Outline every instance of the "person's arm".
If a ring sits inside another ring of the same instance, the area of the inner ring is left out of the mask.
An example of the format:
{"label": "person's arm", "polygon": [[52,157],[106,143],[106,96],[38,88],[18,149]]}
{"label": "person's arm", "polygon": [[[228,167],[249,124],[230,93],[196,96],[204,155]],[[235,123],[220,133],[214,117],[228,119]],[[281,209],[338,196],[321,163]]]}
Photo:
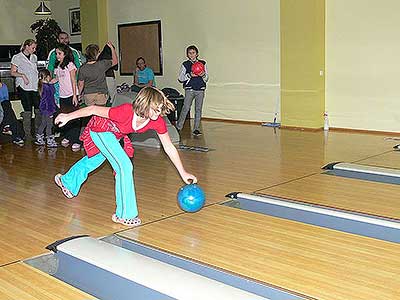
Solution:
{"label": "person's arm", "polygon": [[118,64],[118,59],[117,54],[115,48],[111,42],[112,41],[108,41],[107,44],[110,47],[112,56],[112,66],[114,66]]}
{"label": "person's arm", "polygon": [[207,82],[209,78],[207,68],[205,64],[204,66],[204,72],[201,74],[200,75],[205,83],[206,82]]}
{"label": "person's arm", "polygon": [[83,95],[82,94],[84,86],[84,81],[82,80],[78,80],[78,87],[79,95]]}
{"label": "person's arm", "polygon": [[51,92],[49,88],[44,84],[42,88],[42,92],[40,101],[41,105],[41,107],[39,108],[46,110],[44,111],[49,111],[49,103],[51,99]]}
{"label": "person's arm", "polygon": [[71,84],[72,84],[73,93],[73,97],[72,101],[73,105],[77,106],[78,105],[77,94],[77,90],[76,75],[76,69],[74,68],[69,71],[70,75]]}
{"label": "person's arm", "polygon": [[82,65],[82,61],[79,53],[76,49],[72,50],[71,48],[73,55],[75,67],[79,69]]}
{"label": "person's arm", "polygon": [[110,107],[106,107],[94,105],[92,106],[85,107],[70,113],[64,114],[66,113],[62,113],[57,116],[55,120],[55,124],[61,127],[68,123],[69,121],[80,118],[94,115],[99,116],[104,118],[108,118],[109,117],[109,113]]}
{"label": "person's arm", "polygon": [[152,78],[148,80],[147,84],[144,84],[144,86],[148,86],[151,87],[153,86],[154,78],[154,73],[152,69],[148,68],[150,74],[150,78]]}
{"label": "person's arm", "polygon": [[191,79],[191,76],[190,75],[186,73],[186,68],[182,65],[181,64],[180,74],[179,72],[178,81],[182,83],[183,83]]}
{"label": "person's arm", "polygon": [[138,70],[140,69],[136,68],[134,72],[133,83],[133,85],[139,86],[138,79]]}
{"label": "person's arm", "polygon": [[1,104],[0,107],[0,124],[2,123],[4,116],[4,114],[3,109]]}
{"label": "person's arm", "polygon": [[56,60],[56,51],[54,50],[52,51],[51,51],[50,55],[49,55],[47,68],[50,72],[52,76],[54,76],[54,72]]}
{"label": "person's arm", "polygon": [[194,182],[192,183],[197,183],[197,178],[193,175],[187,172],[184,168],[178,152],[176,148],[171,141],[171,140],[167,131],[166,133],[162,134],[158,134],[158,136],[164,149],[164,150],[178,171],[183,181],[188,184]]}
{"label": "person's arm", "polygon": [[11,65],[11,76],[16,77],[21,77],[23,80],[26,86],[27,85],[29,84],[29,80],[25,74],[23,73],[18,72],[18,67],[16,65],[12,64]]}

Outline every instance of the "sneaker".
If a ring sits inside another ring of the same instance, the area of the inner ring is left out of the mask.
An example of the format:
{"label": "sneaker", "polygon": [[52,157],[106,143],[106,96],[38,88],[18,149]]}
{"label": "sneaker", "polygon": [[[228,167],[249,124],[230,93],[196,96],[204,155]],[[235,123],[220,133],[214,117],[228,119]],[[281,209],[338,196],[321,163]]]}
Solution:
{"label": "sneaker", "polygon": [[12,132],[9,125],[7,125],[3,127],[2,133],[6,135],[12,135]]}
{"label": "sneaker", "polygon": [[18,138],[15,138],[12,142],[17,145],[22,146],[24,145],[24,140],[22,138],[16,137]]}
{"label": "sneaker", "polygon": [[77,143],[73,143],[75,144],[72,144],[72,151],[74,151],[75,152],[80,150],[81,146],[81,145]]}
{"label": "sneaker", "polygon": [[37,145],[42,146],[46,144],[44,140],[44,134],[36,134],[36,139],[34,143]]}
{"label": "sneaker", "polygon": [[58,146],[56,141],[55,140],[54,136],[49,136],[47,139],[47,146],[50,148],[57,148]]}
{"label": "sneaker", "polygon": [[64,147],[68,147],[70,142],[68,139],[64,138],[61,142],[61,145]]}
{"label": "sneaker", "polygon": [[201,136],[202,134],[199,130],[195,130],[191,133],[195,136]]}
{"label": "sneaker", "polygon": [[72,192],[67,189],[63,184],[61,180],[62,176],[62,174],[57,174],[54,179],[55,182],[58,187],[60,187],[63,193],[66,198],[71,199],[75,197],[72,193]]}

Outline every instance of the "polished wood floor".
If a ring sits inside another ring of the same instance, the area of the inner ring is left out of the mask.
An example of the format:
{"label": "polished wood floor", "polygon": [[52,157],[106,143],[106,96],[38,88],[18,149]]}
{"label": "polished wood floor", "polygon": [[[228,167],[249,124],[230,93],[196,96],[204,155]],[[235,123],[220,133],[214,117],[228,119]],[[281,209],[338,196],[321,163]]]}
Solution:
{"label": "polished wood floor", "polygon": [[[400,267],[396,261],[400,253],[400,245],[361,237],[251,213],[239,213],[235,210],[218,205],[227,193],[234,191],[268,194],[399,219],[400,200],[395,199],[400,186],[337,178],[321,174],[321,166],[332,161],[356,162],[400,168],[400,152],[393,152],[392,147],[397,141],[385,140],[383,135],[336,132],[329,133],[267,128],[262,126],[203,121],[204,136],[193,138],[187,127],[183,134],[183,143],[189,145],[207,146],[215,150],[206,153],[181,151],[181,156],[187,169],[196,175],[207,196],[207,208],[195,215],[183,214],[176,205],[176,192],[183,183],[161,149],[137,148],[135,154],[135,181],[140,215],[144,223],[140,228],[127,231],[131,238],[217,266],[314,299],[400,299]],[[107,164],[90,176],[76,199],[66,200],[53,182],[54,174],[65,172],[84,152],[74,153],[69,149],[62,148],[52,151],[31,145],[20,147],[3,142],[0,146],[0,299],[47,299],[36,295],[48,293],[44,289],[40,292],[40,279],[41,273],[29,271],[20,261],[44,253],[45,245],[70,235],[83,234],[99,237],[126,230],[126,228],[111,222],[111,216],[114,211],[114,183],[111,169]],[[20,281],[9,280],[11,275],[38,283],[38,289],[34,291]],[[76,291],[71,291],[71,295],[62,299],[74,299]],[[251,254],[243,253],[243,247],[252,250]],[[263,269],[257,269],[258,262],[262,262]],[[248,236],[243,240],[236,240],[243,235]],[[58,288],[70,289],[61,284]],[[21,293],[31,296],[20,297]],[[350,269],[346,274],[346,264]]]}

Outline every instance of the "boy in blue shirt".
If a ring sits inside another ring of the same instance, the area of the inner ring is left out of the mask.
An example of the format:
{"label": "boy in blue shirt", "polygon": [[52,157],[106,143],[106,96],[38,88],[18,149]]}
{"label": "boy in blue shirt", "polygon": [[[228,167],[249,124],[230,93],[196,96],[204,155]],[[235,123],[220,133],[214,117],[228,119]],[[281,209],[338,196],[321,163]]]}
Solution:
{"label": "boy in blue shirt", "polygon": [[11,133],[13,142],[14,143],[20,146],[24,145],[24,141],[21,136],[22,136],[20,128],[16,117],[13,109],[9,100],[9,95],[7,86],[4,83],[0,82],[0,104],[4,114],[3,121],[0,125],[1,132],[7,134]]}

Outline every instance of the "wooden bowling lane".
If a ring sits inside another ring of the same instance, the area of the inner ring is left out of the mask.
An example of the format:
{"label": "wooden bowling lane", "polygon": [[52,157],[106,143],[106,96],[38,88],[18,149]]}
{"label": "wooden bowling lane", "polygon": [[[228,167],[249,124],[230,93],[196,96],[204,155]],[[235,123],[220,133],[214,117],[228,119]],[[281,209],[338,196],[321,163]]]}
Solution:
{"label": "wooden bowling lane", "polygon": [[298,201],[315,204],[374,215],[397,219],[400,219],[400,203],[399,199],[400,191],[400,185],[390,184],[350,178],[345,178],[337,176],[321,174],[317,174],[277,186],[257,191],[257,194],[267,195],[285,198]]}
{"label": "wooden bowling lane", "polygon": [[396,169],[400,169],[400,151],[393,151],[386,153],[368,158],[367,159],[363,159],[357,162],[358,163],[365,165],[369,165],[373,166],[389,168]]}
{"label": "wooden bowling lane", "polygon": [[82,300],[97,299],[92,296],[85,293],[69,285],[31,267],[23,263],[17,263],[5,266],[0,268],[0,299],[9,300]]}
{"label": "wooden bowling lane", "polygon": [[193,214],[184,214],[120,233],[122,237],[135,240],[154,247],[256,280],[300,294],[309,299],[330,300],[363,300],[367,299],[382,300],[400,299],[400,245],[305,224],[218,205],[213,205]]}

